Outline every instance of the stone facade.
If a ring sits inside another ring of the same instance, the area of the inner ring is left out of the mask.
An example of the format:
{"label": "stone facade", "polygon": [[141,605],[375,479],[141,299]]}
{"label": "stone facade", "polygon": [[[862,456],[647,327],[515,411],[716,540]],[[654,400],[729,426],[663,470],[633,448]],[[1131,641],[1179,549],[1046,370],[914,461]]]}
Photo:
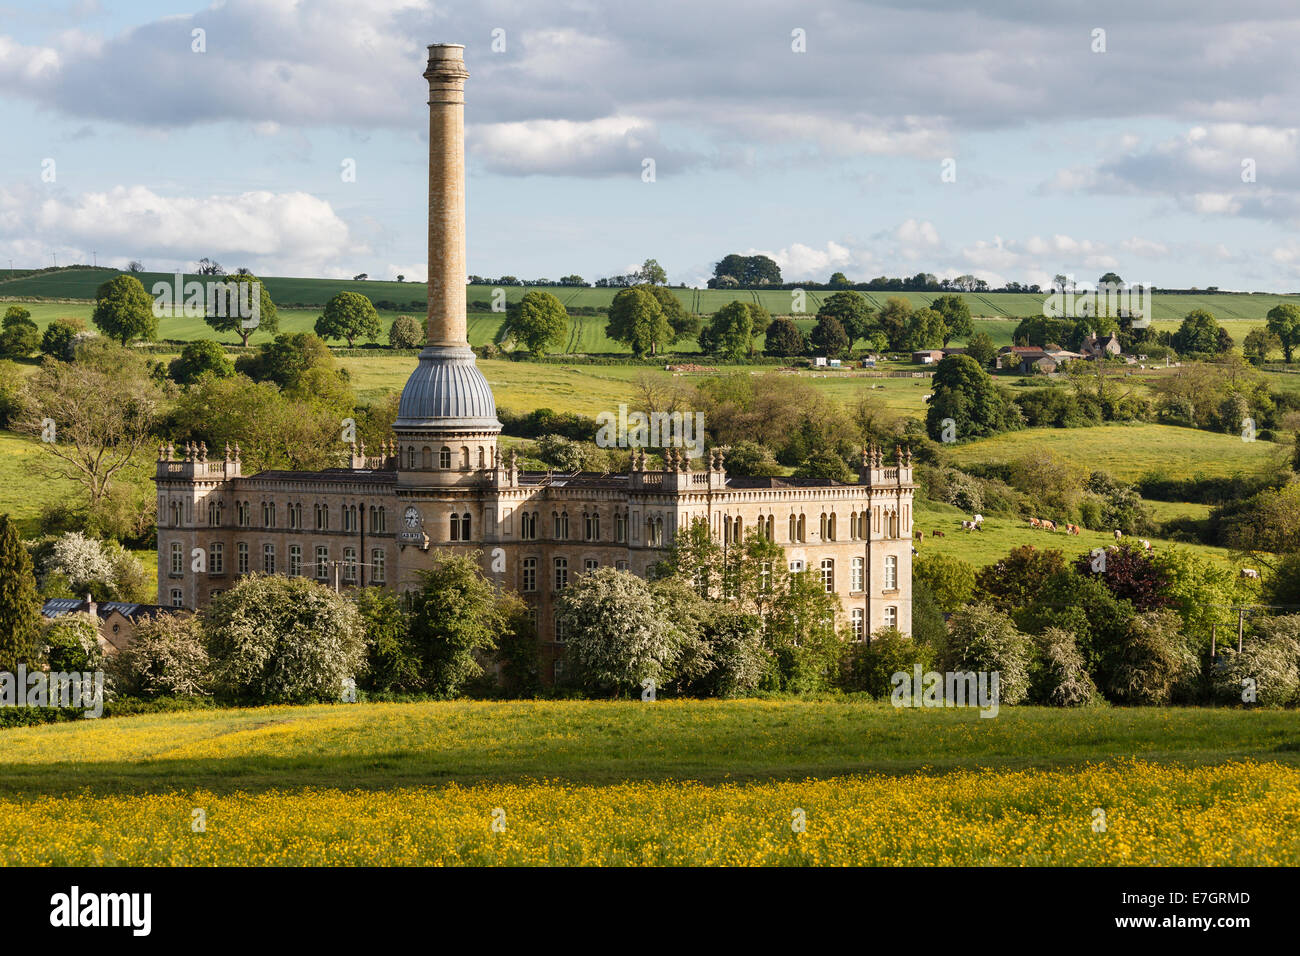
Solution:
{"label": "stone facade", "polygon": [[670,448],[663,469],[650,469],[641,453],[626,474],[530,472],[500,453],[494,399],[465,340],[463,115],[465,70],[459,45],[429,47],[430,158],[428,343],[403,392],[393,441],[375,457],[353,448],[349,467],[312,472],[269,471],[245,477],[237,445],[210,462],[205,446],[160,447],[156,476],[158,492],[159,603],[194,609],[250,572],[306,575],[340,588],[378,584],[406,592],[441,551],[479,551],[489,577],[520,594],[533,610],[546,662],[562,658],[563,633],[551,612],[557,593],[588,569],[612,565],[642,575],[667,555],[676,531],[701,518],[724,548],[757,533],[779,542],[792,569],[820,573],[828,589],[839,596],[844,618],[860,635],[890,623],[910,634],[913,480],[910,456],[899,451],[890,465],[876,448],[864,452],[858,482],[728,476],[722,455],[713,455],[701,469]]}

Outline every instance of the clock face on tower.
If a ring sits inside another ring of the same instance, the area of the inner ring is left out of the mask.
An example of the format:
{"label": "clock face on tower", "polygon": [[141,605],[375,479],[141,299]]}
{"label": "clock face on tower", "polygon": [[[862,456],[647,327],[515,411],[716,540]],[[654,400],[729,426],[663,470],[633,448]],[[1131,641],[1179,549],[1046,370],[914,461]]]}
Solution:
{"label": "clock face on tower", "polygon": [[420,512],[413,506],[409,506],[405,509],[404,516],[404,523],[407,528],[413,530],[419,528],[421,524]]}

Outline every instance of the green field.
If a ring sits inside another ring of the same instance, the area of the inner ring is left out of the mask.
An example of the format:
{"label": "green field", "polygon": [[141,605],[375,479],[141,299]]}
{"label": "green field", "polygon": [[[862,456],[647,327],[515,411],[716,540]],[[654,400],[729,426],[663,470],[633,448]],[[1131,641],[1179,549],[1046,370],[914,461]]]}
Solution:
{"label": "green field", "polygon": [[[1091,708],[1069,711],[1004,706],[992,720],[971,709],[905,709],[860,701],[663,701],[653,702],[465,702],[257,708],[115,718],[0,731],[0,861],[26,865],[686,864],[939,865],[1296,864],[1300,859],[1300,716],[1292,711]],[[1107,816],[1104,834],[1092,827],[1099,807]]]}
{"label": "green field", "polygon": [[[339,290],[362,291],[372,299],[392,301],[405,311],[409,302],[424,300],[425,285],[417,282],[281,277],[261,277],[276,303],[320,307]],[[1264,293],[1154,294],[1154,321],[1177,320],[1194,308],[1206,308],[1222,319],[1261,321],[1268,310],[1280,302],[1296,301],[1298,297]],[[70,268],[24,277],[12,277],[0,270],[0,297],[19,299],[92,299],[98,286],[119,273],[110,269]],[[701,314],[713,312],[735,299],[760,303],[774,314],[790,314],[792,290],[728,290],[673,288],[686,310]],[[1006,293],[962,293],[975,315],[991,317],[1021,317],[1041,314],[1046,294]],[[569,307],[607,308],[617,288],[545,287]],[[928,305],[940,292],[862,292],[877,309],[892,297],[904,298],[916,307]],[[491,308],[493,286],[468,286],[467,297],[471,310]],[[806,290],[806,311],[813,314],[830,292],[824,290]],[[172,282],[173,275],[161,273],[141,273],[137,276],[148,290],[157,282]],[[517,301],[529,288],[524,286],[505,287],[507,301]],[[186,281],[200,277],[186,275]]]}
{"label": "green field", "polygon": [[1038,428],[1009,432],[950,448],[951,457],[959,465],[1013,461],[1032,448],[1045,448],[1085,469],[1101,469],[1122,480],[1132,482],[1149,472],[1164,471],[1181,477],[1217,477],[1255,473],[1272,458],[1289,453],[1283,445],[1263,441],[1245,442],[1236,436],[1164,425],[1140,423],[1128,424],[1114,423],[1100,426],[1074,429]]}
{"label": "green field", "polygon": [[[1061,530],[1054,532],[1031,527],[1026,520],[985,516],[981,530],[968,532],[961,529],[961,520],[971,517],[953,506],[918,500],[916,505],[915,528],[923,533],[923,539],[914,543],[918,555],[943,554],[958,558],[978,569],[996,562],[1014,548],[1025,545],[1062,551],[1067,560],[1116,543],[1112,532],[1081,530],[1078,535],[1067,535],[1058,515],[1044,514],[1040,517],[1056,521]],[[1226,568],[1233,569],[1239,566],[1228,549],[1195,543],[1172,542],[1151,534],[1136,537],[1148,539],[1156,551],[1168,548],[1184,549],[1209,559]],[[1163,520],[1182,514],[1202,516],[1207,506],[1179,503],[1152,503],[1163,505]],[[934,537],[934,530],[943,531],[943,537]]]}

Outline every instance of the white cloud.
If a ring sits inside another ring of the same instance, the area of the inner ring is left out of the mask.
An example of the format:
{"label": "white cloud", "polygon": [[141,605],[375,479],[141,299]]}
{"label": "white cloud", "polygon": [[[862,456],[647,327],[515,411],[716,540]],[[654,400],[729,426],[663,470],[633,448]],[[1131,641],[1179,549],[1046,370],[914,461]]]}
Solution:
{"label": "white cloud", "polygon": [[115,187],[105,192],[90,192],[71,197],[44,197],[39,191],[0,190],[0,240],[20,241],[32,235],[41,236],[42,261],[51,249],[79,250],[112,248],[171,261],[192,261],[203,255],[240,259],[228,265],[249,265],[265,272],[264,264],[293,265],[300,269],[337,269],[338,260],[366,250],[350,238],[348,227],[327,202],[302,192],[277,193],[261,191],[199,197],[165,196],[139,185]]}
{"label": "white cloud", "polygon": [[557,120],[537,120],[477,125],[467,132],[469,153],[492,171],[521,175],[539,174],[562,175],[580,174],[640,176],[645,158],[655,159],[656,166],[679,156],[663,148],[653,123],[641,117],[617,115],[587,121]]}

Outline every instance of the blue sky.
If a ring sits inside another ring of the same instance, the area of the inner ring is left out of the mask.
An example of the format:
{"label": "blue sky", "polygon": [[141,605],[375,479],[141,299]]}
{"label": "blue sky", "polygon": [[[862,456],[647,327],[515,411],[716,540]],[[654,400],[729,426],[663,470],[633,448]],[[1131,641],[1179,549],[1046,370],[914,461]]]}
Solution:
{"label": "blue sky", "polygon": [[[149,269],[190,268],[201,255],[266,274],[424,278],[426,43],[464,42],[468,66],[469,262],[476,275],[552,279],[575,272],[591,280],[657,257],[673,282],[702,283],[716,260],[730,252],[773,254],[790,280],[932,273],[1045,283],[1062,271],[1086,283],[1112,268],[1131,282],[1300,292],[1300,166],[1295,49],[1300,48],[1300,10],[1289,0],[1052,3],[1027,0],[774,3],[733,0],[639,4],[548,2],[427,3],[420,0],[231,0],[216,4],[80,2],[29,9],[0,4],[0,265],[143,261]],[[641,181],[644,159],[655,159],[655,182]],[[346,160],[356,161],[355,183],[339,175]],[[195,29],[204,30],[205,51],[192,50]],[[956,182],[941,180],[948,159],[955,163]]]}

